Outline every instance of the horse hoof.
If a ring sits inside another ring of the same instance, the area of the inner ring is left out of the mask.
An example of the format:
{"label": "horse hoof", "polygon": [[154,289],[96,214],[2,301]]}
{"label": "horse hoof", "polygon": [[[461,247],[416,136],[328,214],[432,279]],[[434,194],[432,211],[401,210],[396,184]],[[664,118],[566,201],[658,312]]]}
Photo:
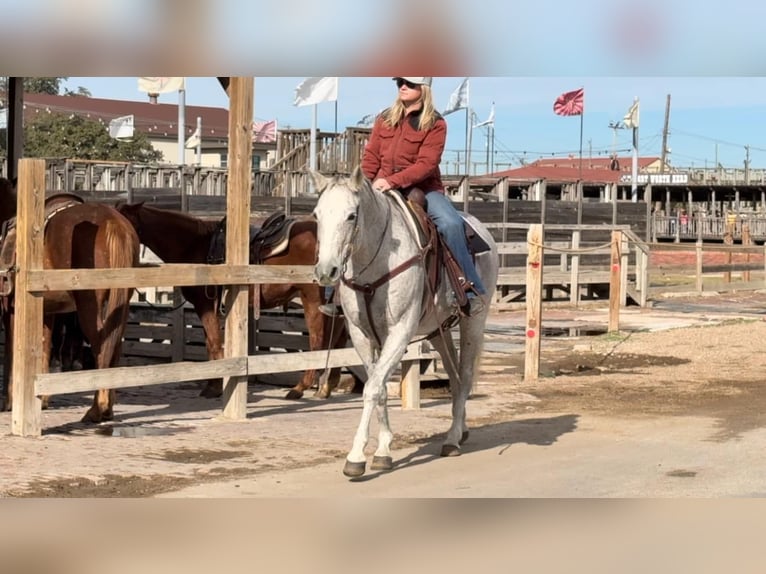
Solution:
{"label": "horse hoof", "polygon": [[331,391],[325,388],[321,388],[316,391],[314,396],[317,398],[322,399],[327,399],[331,396]]}
{"label": "horse hoof", "polygon": [[388,456],[374,456],[371,465],[371,470],[393,470],[393,462],[392,457]]}
{"label": "horse hoof", "polygon": [[442,446],[441,452],[441,456],[444,457],[460,456],[461,452],[459,447],[455,445],[446,444]]}
{"label": "horse hoof", "polygon": [[91,409],[85,414],[81,420],[82,423],[93,424],[99,424],[103,422],[111,421],[113,418],[113,413],[111,410],[105,411],[102,413],[96,410]]}
{"label": "horse hoof", "polygon": [[353,462],[346,460],[343,470],[343,474],[348,477],[352,478],[362,476],[365,472],[366,462]]}
{"label": "horse hoof", "polygon": [[81,420],[82,423],[91,424],[98,424],[103,421],[101,421],[101,417],[96,413],[88,411]]}
{"label": "horse hoof", "polygon": [[289,400],[297,400],[302,398],[303,396],[303,392],[295,389],[290,389],[285,398]]}
{"label": "horse hoof", "polygon": [[463,432],[459,443],[461,445],[468,439],[469,435],[469,430],[468,432],[467,430]]}

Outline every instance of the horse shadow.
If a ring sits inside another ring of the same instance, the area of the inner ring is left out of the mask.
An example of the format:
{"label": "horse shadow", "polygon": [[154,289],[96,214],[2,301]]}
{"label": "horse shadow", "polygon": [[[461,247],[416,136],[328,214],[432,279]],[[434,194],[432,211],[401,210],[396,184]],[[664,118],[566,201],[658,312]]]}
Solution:
{"label": "horse shadow", "polygon": [[[118,391],[113,420],[100,425],[83,422],[79,419],[43,428],[43,434],[78,434],[91,432],[105,434],[99,430],[109,427],[143,427],[150,435],[152,427],[163,427],[168,424],[179,423],[179,430],[183,425],[210,419],[220,414],[223,400],[199,397],[202,384],[183,382],[122,389]],[[330,413],[358,408],[358,395],[350,393],[337,393],[326,399],[313,398],[311,389],[301,400],[272,398],[267,405],[259,406],[267,397],[263,393],[272,386],[257,383],[248,385],[246,420],[317,411]],[[88,405],[92,397],[91,391],[52,396],[49,410],[64,408],[74,409]],[[120,405],[136,408],[120,412]],[[181,420],[177,415],[185,415]]]}
{"label": "horse shadow", "polygon": [[[469,438],[460,446],[463,455],[486,450],[500,449],[498,453],[500,456],[514,444],[524,444],[536,446],[552,446],[561,436],[576,431],[579,414],[567,414],[558,416],[530,418],[487,424],[471,428]],[[446,431],[412,441],[422,446],[402,458],[394,461],[394,469],[367,474],[361,477],[350,479],[354,482],[362,482],[375,479],[390,472],[404,468],[413,467],[431,462],[441,458],[440,451],[442,442],[446,439]]]}

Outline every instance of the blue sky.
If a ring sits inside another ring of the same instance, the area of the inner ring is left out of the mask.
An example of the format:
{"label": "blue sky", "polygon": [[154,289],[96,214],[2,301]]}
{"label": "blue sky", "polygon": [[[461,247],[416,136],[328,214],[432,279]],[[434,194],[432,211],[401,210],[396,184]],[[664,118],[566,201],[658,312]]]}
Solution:
{"label": "blue sky", "polygon": [[[629,155],[632,151],[630,130],[609,128],[609,123],[621,120],[636,97],[640,100],[639,152],[643,155],[660,155],[667,94],[671,95],[668,145],[671,163],[678,167],[714,167],[716,159],[726,167],[742,167],[746,156],[745,146],[750,146],[751,168],[766,168],[766,78],[760,77],[470,77],[469,102],[480,122],[488,118],[493,101],[495,105],[494,165],[502,169],[509,164],[519,165],[521,159],[579,154],[581,118],[556,116],[552,110],[553,100],[563,92],[582,87],[585,92],[585,111],[583,119],[583,156],[605,156],[615,147],[619,153]],[[390,104],[396,96],[396,89],[389,77],[340,77],[336,124],[340,130],[355,125],[366,114],[374,113]],[[311,128],[312,106],[296,107],[293,103],[295,89],[305,77],[255,77],[255,119],[277,119],[280,127]],[[85,87],[96,97],[145,101],[145,93],[137,91],[137,77],[69,77],[67,88]],[[214,77],[187,77],[186,105],[228,107],[227,97]],[[448,141],[444,159],[455,164],[466,148],[466,112],[461,110],[447,116]],[[434,77],[433,85],[437,106],[442,110],[464,77]],[[473,162],[486,162],[488,132],[483,128],[473,129],[471,145]],[[336,106],[329,102],[318,105],[317,116],[319,130],[335,130]],[[178,102],[177,93],[160,95],[160,102],[174,104]]]}

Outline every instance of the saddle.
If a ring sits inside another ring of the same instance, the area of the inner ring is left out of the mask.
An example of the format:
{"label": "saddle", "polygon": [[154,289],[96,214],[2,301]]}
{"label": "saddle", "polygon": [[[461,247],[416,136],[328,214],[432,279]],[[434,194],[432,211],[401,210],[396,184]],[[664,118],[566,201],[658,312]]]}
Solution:
{"label": "saddle", "polygon": [[[296,220],[288,217],[282,212],[275,212],[266,219],[261,226],[249,226],[249,261],[251,265],[260,264],[266,259],[282,253],[288,249],[291,229]],[[219,224],[211,239],[207,260],[208,264],[219,264],[225,262],[226,244],[226,218],[224,217]]]}
{"label": "saddle", "polygon": [[[15,281],[16,267],[16,244],[17,240],[16,225],[16,216],[2,222],[0,229],[0,296],[5,297],[9,296],[13,293]],[[66,193],[49,196],[45,201],[43,231],[50,220],[59,212],[75,205],[84,203],[84,199],[74,194]]]}
{"label": "saddle", "polygon": [[[426,255],[425,267],[428,284],[427,294],[436,292],[440,284],[441,275],[438,268],[442,267],[455,295],[458,307],[463,308],[468,302],[467,293],[474,288],[465,278],[465,274],[447,245],[436,229],[435,225],[427,213],[427,202],[424,191],[416,187],[411,187],[400,191],[400,195],[406,200],[407,211],[416,223],[419,234],[421,245],[433,245]],[[476,254],[490,250],[489,246],[476,232],[469,222],[464,217],[464,231],[471,256],[475,260]]]}

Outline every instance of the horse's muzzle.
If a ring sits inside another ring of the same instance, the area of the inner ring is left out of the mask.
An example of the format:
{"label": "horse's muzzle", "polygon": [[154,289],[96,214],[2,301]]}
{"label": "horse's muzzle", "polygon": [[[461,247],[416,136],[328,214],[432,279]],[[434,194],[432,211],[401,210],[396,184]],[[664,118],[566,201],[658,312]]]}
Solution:
{"label": "horse's muzzle", "polygon": [[317,282],[318,283],[323,286],[329,286],[337,283],[340,274],[337,266],[328,267],[320,265],[316,265],[314,268],[314,277]]}

